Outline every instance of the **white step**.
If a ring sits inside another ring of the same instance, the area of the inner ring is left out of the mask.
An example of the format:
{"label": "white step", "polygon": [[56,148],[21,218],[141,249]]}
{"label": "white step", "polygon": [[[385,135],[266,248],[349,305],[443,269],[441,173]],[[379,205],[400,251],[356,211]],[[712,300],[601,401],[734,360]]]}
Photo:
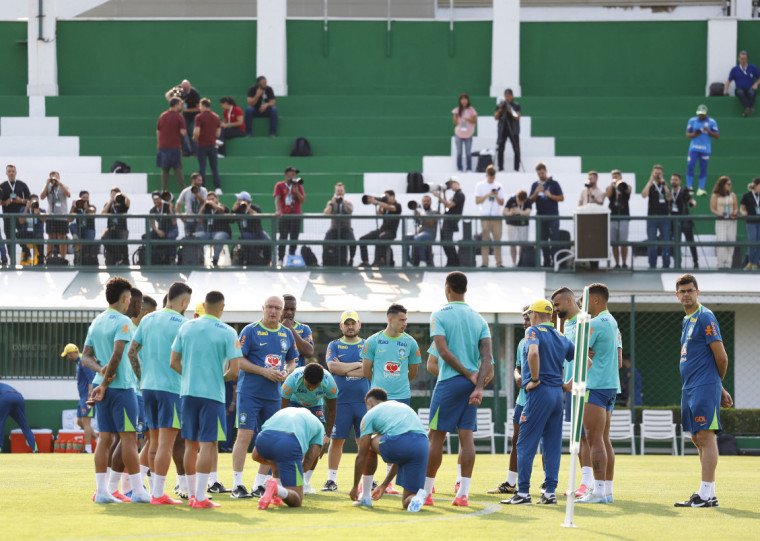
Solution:
{"label": "white step", "polygon": [[[526,171],[532,171],[538,162],[545,162],[549,175],[559,176],[564,174],[581,172],[581,158],[578,156],[548,156],[522,155],[522,162]],[[455,156],[425,156],[423,159],[423,175],[430,174],[457,175]],[[476,165],[476,159],[473,157],[473,169]]]}
{"label": "white step", "polygon": [[[479,136],[488,138],[495,140],[497,133],[498,121],[495,120],[492,115],[478,117],[476,134]],[[522,116],[520,119],[520,134],[521,138],[531,136],[532,125],[531,118],[527,116]]]}
{"label": "white step", "polygon": [[16,156],[36,156],[43,153],[47,156],[79,156],[79,138],[75,136],[0,136],[0,157],[5,158]]}
{"label": "white step", "polygon": [[59,121],[58,117],[2,117],[0,120],[0,136],[4,137],[9,136],[58,136],[59,132]]}
{"label": "white step", "polygon": [[[148,182],[146,173],[130,173],[126,174],[106,173],[93,173],[79,174],[68,176],[61,173],[61,181],[68,187],[72,194],[72,197],[78,197],[80,190],[86,190],[91,193],[91,198],[94,193],[102,193],[109,194],[112,187],[119,187],[122,192],[126,194],[131,198],[139,195],[146,196],[150,199],[148,192]],[[40,185],[45,185],[43,181]]]}
{"label": "white step", "polygon": [[[520,145],[521,155],[526,156],[551,156],[555,155],[555,141],[553,137],[524,137],[520,136]],[[477,152],[487,150],[491,151],[494,155],[494,161],[496,161],[497,142],[495,137],[474,136],[472,139],[472,152]],[[511,143],[507,141],[505,147],[505,164],[512,164],[514,155],[512,150]],[[451,155],[456,157],[456,140],[454,136],[451,139]],[[524,165],[527,166],[523,160]]]}
{"label": "white step", "polygon": [[63,178],[84,173],[101,174],[101,157],[97,156],[52,156],[45,154],[36,156],[14,155],[1,157],[5,164],[11,163],[16,166],[19,178],[28,183],[35,181],[43,182],[48,176],[49,172],[55,170],[60,172]]}

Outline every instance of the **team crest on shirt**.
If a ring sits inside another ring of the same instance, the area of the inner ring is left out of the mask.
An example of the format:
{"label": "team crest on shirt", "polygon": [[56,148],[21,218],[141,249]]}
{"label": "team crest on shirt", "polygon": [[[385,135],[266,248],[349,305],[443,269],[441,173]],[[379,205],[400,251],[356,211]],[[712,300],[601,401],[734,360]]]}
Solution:
{"label": "team crest on shirt", "polygon": [[401,359],[405,358],[407,354],[407,350],[404,348],[402,347],[398,349],[398,354],[400,359]]}
{"label": "team crest on shirt", "polygon": [[265,367],[279,368],[280,366],[280,356],[278,355],[270,354],[265,357]]}
{"label": "team crest on shirt", "polygon": [[241,423],[245,423],[247,419],[247,414],[245,413],[241,413],[240,416],[240,421]]}
{"label": "team crest on shirt", "polygon": [[388,377],[400,377],[400,367],[398,362],[390,361],[385,363],[385,375]]}
{"label": "team crest on shirt", "polygon": [[281,349],[282,347],[283,351],[287,351],[288,347],[288,343],[286,339],[281,339]]}

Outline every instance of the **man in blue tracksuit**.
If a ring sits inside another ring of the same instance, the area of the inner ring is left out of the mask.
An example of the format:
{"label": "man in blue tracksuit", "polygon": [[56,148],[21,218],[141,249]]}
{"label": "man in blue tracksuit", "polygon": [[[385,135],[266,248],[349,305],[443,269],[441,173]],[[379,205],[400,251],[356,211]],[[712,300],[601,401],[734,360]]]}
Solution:
{"label": "man in blue tracksuit", "polygon": [[26,419],[24,398],[18,391],[9,385],[0,382],[0,452],[2,452],[2,447],[4,435],[4,428],[5,422],[8,416],[15,420],[25,437],[28,446],[35,452],[37,452],[35,437]]}
{"label": "man in blue tracksuit", "polygon": [[552,302],[542,299],[531,304],[527,312],[532,326],[526,330],[524,356],[522,364],[522,380],[527,398],[520,421],[520,434],[517,444],[518,470],[519,485],[517,494],[513,498],[500,502],[515,505],[528,505],[532,503],[529,491],[534,458],[539,441],[543,438],[543,452],[545,460],[545,473],[546,489],[538,504],[557,505],[556,491],[560,461],[562,441],[563,396],[562,391],[564,361],[574,359],[574,344],[556,330],[551,322],[553,307]]}
{"label": "man in blue tracksuit", "polygon": [[693,189],[694,173],[695,167],[698,161],[700,167],[699,176],[699,185],[696,195],[703,196],[707,194],[705,188],[708,164],[711,152],[711,139],[719,139],[719,130],[716,121],[708,116],[708,108],[704,105],[699,105],[696,116],[689,119],[686,130],[686,137],[691,140],[687,158],[687,170],[686,179],[688,189]]}

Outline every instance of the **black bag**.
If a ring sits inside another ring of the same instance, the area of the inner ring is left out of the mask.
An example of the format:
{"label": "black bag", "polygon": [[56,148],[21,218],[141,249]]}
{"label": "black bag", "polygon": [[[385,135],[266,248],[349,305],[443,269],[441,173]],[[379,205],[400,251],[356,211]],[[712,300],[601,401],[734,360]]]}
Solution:
{"label": "black bag", "polygon": [[131,173],[131,167],[125,163],[117,160],[112,165],[110,169],[111,173]]}
{"label": "black bag", "polygon": [[493,158],[491,154],[482,154],[478,156],[478,161],[476,167],[476,172],[485,172],[487,167],[493,164]]}
{"label": "black bag", "polygon": [[291,151],[290,156],[299,157],[307,157],[312,155],[311,147],[307,139],[303,137],[297,137],[294,141],[291,147]]}
{"label": "black bag", "polygon": [[310,267],[314,266],[315,268],[319,266],[318,260],[312,250],[307,246],[302,246],[301,251],[301,256],[303,259],[306,266]]}
{"label": "black bag", "polygon": [[724,83],[717,82],[715,83],[711,83],[709,87],[709,96],[723,96],[724,88]]}
{"label": "black bag", "polygon": [[[458,252],[460,266],[465,267],[475,267],[475,249],[471,246],[460,246]],[[472,235],[472,221],[462,221],[462,241],[469,241],[473,240]]]}
{"label": "black bag", "polygon": [[427,193],[428,189],[424,186],[424,182],[422,174],[418,171],[412,171],[407,174],[407,193]]}
{"label": "black bag", "polygon": [[346,258],[345,260],[346,253],[345,246],[341,253],[339,246],[327,245],[323,245],[323,266],[327,267],[330,266],[346,266]]}
{"label": "black bag", "polygon": [[81,252],[81,265],[86,266],[99,266],[98,250],[96,246],[90,246],[83,246]]}
{"label": "black bag", "polygon": [[[181,265],[186,266],[203,266],[203,245],[199,244],[194,244],[192,245],[184,245],[179,248],[179,260]],[[186,237],[191,240],[196,240],[196,237]]]}
{"label": "black bag", "polygon": [[518,267],[535,267],[535,246],[523,246],[518,264]]}
{"label": "black bag", "polygon": [[52,255],[46,258],[45,263],[48,266],[67,266],[70,264],[66,258],[59,255]]}
{"label": "black bag", "polygon": [[132,261],[133,265],[142,266],[145,264],[145,246],[139,246],[137,250],[133,253],[132,257]]}
{"label": "black bag", "polygon": [[736,437],[732,434],[722,432],[717,435],[717,442],[719,453],[719,455],[734,456],[739,454],[739,452]]}

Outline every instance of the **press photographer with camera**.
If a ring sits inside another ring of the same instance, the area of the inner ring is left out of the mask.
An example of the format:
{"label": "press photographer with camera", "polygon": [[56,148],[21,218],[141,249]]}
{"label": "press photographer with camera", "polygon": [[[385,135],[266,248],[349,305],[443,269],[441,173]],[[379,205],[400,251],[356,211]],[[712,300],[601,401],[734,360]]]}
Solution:
{"label": "press photographer with camera", "polygon": [[[671,215],[687,216],[690,214],[689,207],[696,207],[697,203],[694,199],[692,190],[680,187],[682,180],[680,174],[673,173],[670,179],[672,194],[673,196],[671,210]],[[687,242],[694,242],[694,229],[695,225],[692,220],[685,219],[679,222],[680,230],[683,236]],[[699,269],[697,247],[693,245],[689,247],[692,256],[694,268]]]}
{"label": "press photographer with camera", "polygon": [[186,78],[178,85],[172,88],[165,93],[165,98],[170,104],[173,98],[179,98],[181,101],[180,109],[182,113],[187,134],[182,135],[182,148],[184,156],[188,157],[196,153],[196,147],[190,140],[190,136],[193,132],[195,119],[200,112],[199,103],[201,99],[200,94],[191,84]]}
{"label": "press photographer with camera", "polygon": [[[627,183],[623,181],[622,172],[617,169],[611,172],[612,180],[611,184],[606,188],[605,194],[609,201],[608,207],[612,216],[630,216],[629,203],[632,187]],[[618,219],[610,221],[610,242],[624,242],[628,241],[629,229],[629,220]],[[621,260],[623,269],[627,269],[628,249],[626,245],[621,246],[613,245],[612,250],[616,270],[621,268]]]}
{"label": "press photographer with camera", "polygon": [[[21,213],[25,207],[30,195],[29,187],[22,181],[17,179],[17,170],[14,164],[7,164],[6,171],[7,180],[0,185],[0,204],[2,206],[4,214],[14,214]],[[8,252],[14,253],[15,247],[10,241],[12,222],[11,218],[3,218],[5,236],[8,241]],[[8,261],[5,249],[5,245],[0,244],[0,255],[3,265],[7,265]],[[15,224],[16,229],[18,232],[18,223]]]}
{"label": "press photographer with camera", "polygon": [[[69,210],[69,214],[76,214],[78,218],[69,218],[69,230],[73,239],[78,239],[95,240],[95,219],[91,217],[85,218],[88,215],[92,216],[97,212],[96,208],[89,203],[89,192],[85,190],[79,191],[79,198],[74,201]],[[75,265],[78,263],[84,265],[98,265],[98,247],[93,245],[75,245]]]}
{"label": "press photographer with camera", "polygon": [[[246,190],[236,194],[236,201],[233,205],[231,212],[239,216],[237,222],[240,234],[239,239],[262,240],[270,241],[271,239],[267,232],[263,230],[260,218],[254,217],[261,214],[261,208],[252,202],[251,196]],[[268,265],[271,261],[271,247],[268,245],[264,246],[242,246],[243,260],[243,264],[250,265]]]}
{"label": "press photographer with camera", "polygon": [[[463,212],[466,197],[462,190],[459,182],[456,177],[451,177],[445,184],[446,189],[453,190],[453,195],[449,200],[446,196],[446,190],[433,191],[432,195],[438,199],[446,209],[444,213],[447,216],[461,216]],[[441,242],[452,242],[454,233],[459,231],[459,219],[445,219],[442,224],[440,238]],[[444,245],[443,249],[447,259],[446,267],[459,267],[460,263],[458,253],[456,247],[452,245]]]}
{"label": "press photographer with camera", "polygon": [[[194,236],[197,238],[206,240],[211,239],[216,241],[227,240],[231,239],[231,224],[229,220],[225,219],[214,219],[213,216],[220,214],[229,214],[229,207],[219,203],[218,197],[215,192],[210,192],[204,204],[201,209],[201,214],[204,215],[205,225],[204,231],[197,231]],[[214,267],[218,267],[218,261],[224,244],[214,244],[212,262]]]}
{"label": "press photographer with camera", "polygon": [[[303,180],[297,175],[301,172],[294,167],[290,166],[284,170],[285,179],[277,183],[274,189],[275,213],[279,221],[278,229],[280,242],[287,240],[298,241],[301,227],[301,206],[305,199],[305,194],[303,186]],[[283,265],[286,245],[282,244],[278,248],[278,254],[279,266]],[[295,255],[297,244],[292,242],[289,246],[289,255]]]}
{"label": "press photographer with camera", "polygon": [[[486,168],[486,179],[478,183],[475,188],[476,204],[480,205],[481,227],[481,240],[485,242],[491,241],[500,243],[502,235],[501,209],[505,201],[502,185],[495,181],[496,169],[492,164]],[[489,246],[481,246],[482,267],[488,267],[490,249],[493,248],[497,268],[502,266],[501,245]]]}
{"label": "press photographer with camera", "polygon": [[519,171],[521,163],[520,143],[519,139],[521,108],[519,103],[515,102],[512,90],[508,88],[504,93],[504,99],[499,101],[495,112],[494,117],[498,122],[497,139],[497,151],[498,167],[499,171],[504,171],[504,152],[507,138],[511,141],[514,157],[514,171]]}
{"label": "press photographer with camera", "polygon": [[[559,216],[558,203],[564,201],[564,196],[560,184],[552,177],[547,175],[547,167],[542,161],[536,165],[536,172],[539,179],[531,185],[530,198],[535,206],[537,216]],[[537,225],[537,236],[543,241],[550,240],[555,241],[559,240],[559,219],[541,220]],[[558,249],[550,244],[542,249],[544,267],[553,267],[554,255]]]}
{"label": "press photographer with camera", "polygon": [[[507,237],[509,241],[518,242],[524,242],[528,240],[529,219],[525,218],[531,214],[532,203],[525,190],[519,190],[515,195],[508,199],[502,211],[502,215],[505,216],[505,221],[507,229]],[[523,246],[519,246],[511,245],[510,252],[513,266],[517,266],[522,256]]]}
{"label": "press photographer with camera", "polygon": [[[111,215],[107,222],[107,228],[102,235],[100,239],[107,240],[126,240],[129,236],[129,232],[126,218],[120,216],[127,214],[132,201],[117,187],[113,187],[110,192],[110,198],[102,210],[101,214]],[[129,265],[128,248],[127,244],[112,244],[110,245],[104,245],[105,259],[106,265]]]}
{"label": "press photographer with camera", "polygon": [[[648,199],[648,216],[650,217],[647,221],[647,241],[652,242],[672,239],[670,221],[655,219],[659,216],[669,216],[673,198],[672,193],[664,180],[663,169],[661,165],[657,164],[653,166],[650,177],[642,191],[642,197]],[[658,247],[650,245],[647,249],[649,268],[654,270],[657,266]],[[670,268],[670,246],[665,246],[661,248],[663,268]]]}
{"label": "press photographer with camera", "polygon": [[[39,197],[35,194],[31,194],[27,200],[24,208],[21,213],[30,217],[26,218],[19,218],[17,235],[19,239],[31,239],[44,240],[45,218],[46,211],[40,208]],[[23,244],[22,249],[21,266],[40,264],[44,264],[45,260],[42,253],[42,248],[40,244],[29,245]],[[33,248],[33,252],[29,251]]]}
{"label": "press photographer with camera", "polygon": [[[153,239],[167,239],[172,240],[178,238],[178,228],[175,219],[167,216],[174,214],[174,210],[171,200],[171,193],[167,191],[162,192],[155,190],[151,195],[154,206],[150,209],[149,214],[158,216],[150,222],[150,237]],[[174,264],[176,257],[176,246],[154,246],[152,250],[152,264]],[[143,238],[148,234],[146,233]]]}
{"label": "press photographer with camera", "polygon": [[[396,236],[400,221],[396,216],[400,215],[402,209],[400,204],[395,200],[395,192],[392,190],[386,190],[383,197],[377,198],[373,196],[365,195],[362,198],[362,203],[367,204],[376,205],[376,214],[384,216],[380,228],[372,231],[360,237],[360,240],[393,240]],[[375,258],[372,266],[389,266],[392,262],[392,253],[386,252],[390,247],[375,245]],[[368,249],[367,245],[360,245],[361,262],[358,267],[365,267],[370,266],[368,260]]]}
{"label": "press photographer with camera", "polygon": [[176,201],[176,213],[187,215],[181,219],[184,226],[185,237],[193,236],[195,232],[202,229],[202,225],[199,219],[192,217],[199,214],[208,194],[207,190],[203,185],[203,179],[200,173],[196,172],[191,175],[191,182],[190,186],[182,190]]}
{"label": "press photographer with camera", "polygon": [[[408,203],[408,208],[414,212],[417,226],[415,232],[406,236],[407,240],[422,241],[431,241],[436,239],[439,213],[431,208],[432,202],[430,195],[424,195],[421,200],[421,209],[415,200]],[[434,265],[431,246],[416,246],[413,252],[409,251],[408,255],[408,259],[414,267],[419,266],[421,261],[425,261],[427,267],[433,267]]]}
{"label": "press photographer with camera", "polygon": [[[343,218],[339,216],[350,216],[353,212],[354,208],[352,203],[345,199],[345,186],[341,181],[335,184],[333,197],[327,203],[323,213],[327,215],[336,216],[330,220],[330,226],[325,236],[325,240],[355,240],[350,218]],[[351,252],[348,261],[348,266],[352,266],[356,251],[356,245],[352,243],[350,247],[342,245],[338,246],[325,245],[323,253],[323,266],[345,266],[347,261],[347,252]]]}
{"label": "press photographer with camera", "polygon": [[49,257],[56,252],[60,257],[66,257],[67,253],[67,244],[56,245],[53,241],[67,239],[68,227],[68,220],[64,218],[54,218],[51,216],[60,215],[66,215],[68,208],[68,199],[71,195],[68,187],[60,181],[60,174],[56,171],[51,171],[47,180],[44,188],[40,195],[41,199],[47,199],[48,203],[48,213],[49,217],[46,221],[46,227],[48,238],[51,242],[47,244],[46,257]]}
{"label": "press photographer with camera", "polygon": [[598,177],[597,171],[589,171],[588,174],[587,181],[584,185],[584,187],[581,191],[579,196],[578,207],[593,204],[600,205],[604,204],[605,194],[597,185]]}

